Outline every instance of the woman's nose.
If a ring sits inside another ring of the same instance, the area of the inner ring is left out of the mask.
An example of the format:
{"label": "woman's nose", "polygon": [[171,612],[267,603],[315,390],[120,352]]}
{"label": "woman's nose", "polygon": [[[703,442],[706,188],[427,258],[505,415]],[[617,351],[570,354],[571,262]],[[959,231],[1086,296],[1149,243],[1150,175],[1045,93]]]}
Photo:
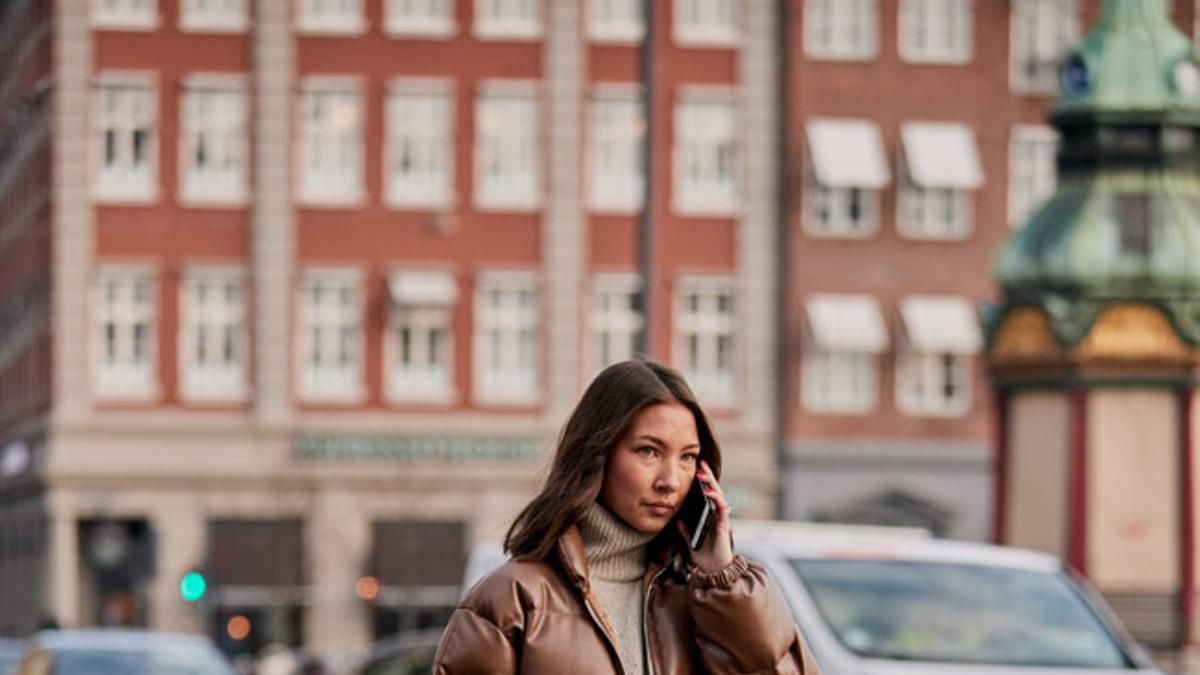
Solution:
{"label": "woman's nose", "polygon": [[682,483],[681,471],[676,467],[669,465],[664,465],[659,471],[655,483],[655,487],[658,491],[667,492],[673,492],[678,490]]}

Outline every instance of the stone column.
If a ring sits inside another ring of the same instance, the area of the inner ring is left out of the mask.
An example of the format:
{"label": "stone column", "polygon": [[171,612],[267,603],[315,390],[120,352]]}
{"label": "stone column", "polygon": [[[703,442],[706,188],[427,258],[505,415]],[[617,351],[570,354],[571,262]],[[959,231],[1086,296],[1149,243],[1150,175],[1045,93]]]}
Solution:
{"label": "stone column", "polygon": [[369,647],[371,636],[370,618],[366,605],[355,595],[355,582],[365,570],[364,565],[371,543],[370,521],[361,513],[353,494],[330,490],[315,494],[306,532],[306,557],[308,561],[310,602],[305,623],[306,643],[311,650],[319,654],[334,657],[363,651]]}
{"label": "stone column", "polygon": [[548,347],[544,364],[547,370],[545,415],[550,428],[556,428],[565,418],[580,393],[580,336],[582,296],[586,263],[585,222],[581,207],[580,189],[582,94],[584,47],[581,40],[581,2],[577,0],[556,0],[545,5],[548,12],[544,46],[545,74],[543,110],[546,114],[547,130],[543,140],[547,162],[546,197],[542,231],[542,262],[546,295]]}
{"label": "stone column", "polygon": [[151,523],[156,535],[156,573],[149,589],[151,626],[158,630],[192,633],[207,633],[210,627],[205,622],[204,608],[186,601],[180,595],[179,584],[186,572],[204,562],[207,544],[207,524],[203,513],[189,496],[181,493],[161,497],[151,516]]}
{"label": "stone column", "polygon": [[256,420],[260,427],[272,430],[284,430],[290,421],[291,326],[290,322],[295,245],[290,159],[294,50],[288,8],[293,3],[274,0],[258,0],[253,23],[254,101],[253,140],[254,181],[251,235],[255,373],[253,383]]}

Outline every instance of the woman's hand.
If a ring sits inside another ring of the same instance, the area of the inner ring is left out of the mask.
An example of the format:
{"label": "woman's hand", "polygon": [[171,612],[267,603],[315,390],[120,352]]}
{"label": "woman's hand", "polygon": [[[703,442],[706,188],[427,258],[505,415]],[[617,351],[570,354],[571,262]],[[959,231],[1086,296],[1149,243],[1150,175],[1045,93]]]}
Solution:
{"label": "woman's hand", "polygon": [[723,492],[707,463],[701,460],[696,476],[701,483],[704,493],[713,503],[715,507],[713,530],[698,550],[692,552],[692,561],[705,572],[712,573],[722,570],[733,561],[730,515],[730,509]]}

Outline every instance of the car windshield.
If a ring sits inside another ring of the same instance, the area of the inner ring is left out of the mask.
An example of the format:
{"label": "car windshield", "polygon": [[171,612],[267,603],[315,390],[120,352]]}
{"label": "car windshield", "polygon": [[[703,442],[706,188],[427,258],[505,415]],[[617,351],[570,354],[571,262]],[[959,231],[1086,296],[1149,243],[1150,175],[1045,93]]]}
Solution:
{"label": "car windshield", "polygon": [[84,648],[55,650],[52,659],[54,675],[234,675],[217,651],[198,647],[145,647],[136,649]]}
{"label": "car windshield", "polygon": [[1066,575],[1020,569],[916,561],[803,559],[790,561],[811,595],[826,622],[847,649],[866,658],[1033,666],[1119,669],[1129,667],[1121,649]]}

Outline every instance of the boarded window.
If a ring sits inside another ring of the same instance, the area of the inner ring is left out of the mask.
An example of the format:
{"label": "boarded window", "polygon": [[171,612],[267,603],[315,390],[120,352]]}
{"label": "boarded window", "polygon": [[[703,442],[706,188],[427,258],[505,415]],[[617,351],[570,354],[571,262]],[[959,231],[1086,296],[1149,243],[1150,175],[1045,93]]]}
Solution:
{"label": "boarded window", "polygon": [[1117,196],[1117,215],[1121,240],[1121,251],[1128,254],[1143,256],[1149,254],[1150,244],[1150,207],[1148,195],[1142,194],[1124,194]]}

